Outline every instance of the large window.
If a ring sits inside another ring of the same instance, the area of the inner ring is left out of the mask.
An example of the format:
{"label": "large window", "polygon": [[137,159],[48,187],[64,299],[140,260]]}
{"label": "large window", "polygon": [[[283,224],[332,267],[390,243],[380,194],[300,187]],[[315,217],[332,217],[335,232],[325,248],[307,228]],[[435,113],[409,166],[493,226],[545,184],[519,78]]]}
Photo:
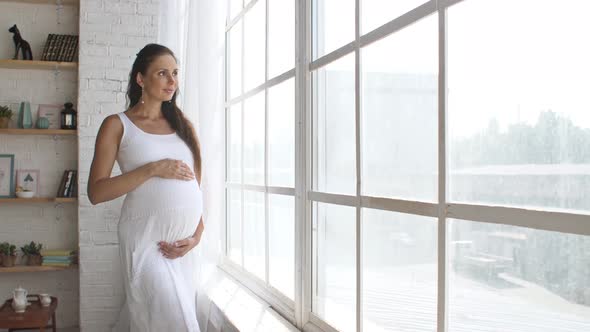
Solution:
{"label": "large window", "polygon": [[227,264],[242,272],[260,288],[269,293],[286,308],[293,310],[295,297],[295,105],[295,0],[255,0],[251,1],[231,0],[228,4],[228,22],[226,32],[226,152],[226,248]]}
{"label": "large window", "polygon": [[308,331],[475,331],[590,331],[590,98],[590,44],[585,42],[590,26],[590,3],[585,0],[544,1],[526,0],[299,0],[230,0],[226,32],[226,258],[225,267],[301,329]]}

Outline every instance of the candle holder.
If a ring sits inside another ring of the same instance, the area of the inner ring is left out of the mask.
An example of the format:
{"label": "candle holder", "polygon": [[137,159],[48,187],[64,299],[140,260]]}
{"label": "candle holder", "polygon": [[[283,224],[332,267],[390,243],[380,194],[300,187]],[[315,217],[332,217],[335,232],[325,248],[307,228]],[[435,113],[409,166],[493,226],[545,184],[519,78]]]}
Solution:
{"label": "candle holder", "polygon": [[64,107],[61,112],[61,129],[76,129],[77,127],[77,122],[76,118],[77,113],[75,109],[73,109],[73,104],[69,102],[68,102],[64,104],[65,109]]}

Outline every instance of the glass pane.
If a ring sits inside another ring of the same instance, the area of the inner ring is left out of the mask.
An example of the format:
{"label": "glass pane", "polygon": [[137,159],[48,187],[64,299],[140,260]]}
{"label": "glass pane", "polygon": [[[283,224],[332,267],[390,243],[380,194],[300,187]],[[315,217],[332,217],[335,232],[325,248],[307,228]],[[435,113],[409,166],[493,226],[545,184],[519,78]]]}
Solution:
{"label": "glass pane", "polygon": [[351,54],[313,72],[314,137],[314,189],[320,191],[355,195],[356,191],[356,172],[355,131],[354,54]]}
{"label": "glass pane", "polygon": [[228,148],[227,146],[228,158],[228,182],[241,183],[241,144],[242,122],[241,124],[242,103],[230,107],[232,108],[227,109],[228,114],[227,129],[227,140]]}
{"label": "glass pane", "polygon": [[264,141],[265,135],[264,100],[264,91],[248,99],[244,103],[244,148],[243,152],[244,166],[244,183],[249,184],[264,185]]}
{"label": "glass pane", "polygon": [[[582,210],[590,211],[590,100],[587,95],[590,84],[590,44],[584,42],[590,27],[587,14],[590,10],[590,1],[563,0],[557,6],[551,1],[497,1],[466,1],[451,7],[448,13],[449,40],[448,55],[450,166],[450,198],[456,201],[539,208]],[[502,17],[502,25],[497,24],[497,17]]]}
{"label": "glass pane", "polygon": [[227,212],[228,220],[227,224],[228,228],[227,232],[228,252],[228,257],[234,262],[240,265],[242,264],[242,232],[241,209],[241,190],[227,189]]}
{"label": "glass pane", "polygon": [[382,40],[375,42],[362,50],[362,108],[361,112],[362,158],[362,191],[364,195],[433,201],[437,200],[438,172],[438,140],[437,82],[438,76],[437,15],[426,18]]}
{"label": "glass pane", "polygon": [[361,6],[361,31],[363,34],[369,32],[386,23],[427,2],[424,0],[406,0],[402,1],[382,0],[360,0]]}
{"label": "glass pane", "polygon": [[449,251],[449,331],[506,331],[535,332],[590,331],[590,244],[590,237],[511,226],[456,220],[452,220],[447,231],[451,240]]}
{"label": "glass pane", "polygon": [[269,57],[268,62],[269,78],[272,78],[289,70],[295,67],[295,5],[294,0],[269,0],[269,27],[268,31],[269,35]]}
{"label": "glass pane", "polygon": [[229,61],[227,78],[228,76],[228,81],[227,85],[229,90],[228,93],[229,99],[239,96],[242,92],[242,30],[243,20],[234,25],[228,33],[228,55]]}
{"label": "glass pane", "polygon": [[244,235],[244,266],[246,270],[252,273],[264,281],[265,279],[265,206],[264,193],[260,192],[244,191],[244,223],[243,227]]}
{"label": "glass pane", "polygon": [[294,299],[294,249],[295,245],[294,240],[295,227],[294,220],[294,197],[281,195],[269,194],[269,280],[270,284],[292,300]]}
{"label": "glass pane", "polygon": [[265,78],[265,54],[266,18],[265,1],[257,1],[255,5],[247,12],[244,18],[244,51],[244,90],[248,91],[258,86],[264,82]]}
{"label": "glass pane", "polygon": [[312,34],[313,44],[312,51],[314,60],[335,50],[355,40],[355,0],[313,0],[312,14],[313,20],[313,27]]}
{"label": "glass pane", "polygon": [[436,331],[437,297],[437,220],[433,218],[369,209],[362,209],[363,265],[362,310],[364,331]]}
{"label": "glass pane", "polygon": [[295,91],[294,84],[294,79],[290,79],[282,83],[273,87],[268,90],[268,119],[269,123],[268,127],[269,135],[269,185],[273,186],[294,187],[295,125],[295,118],[294,109],[295,105],[294,95]]}
{"label": "glass pane", "polygon": [[356,331],[356,215],[355,208],[351,207],[320,203],[314,203],[313,233],[314,241],[313,245],[314,249],[313,300],[312,311],[338,330],[345,331]]}
{"label": "glass pane", "polygon": [[244,0],[229,0],[230,12],[230,19],[234,18],[237,14],[239,14],[242,9],[243,1]]}

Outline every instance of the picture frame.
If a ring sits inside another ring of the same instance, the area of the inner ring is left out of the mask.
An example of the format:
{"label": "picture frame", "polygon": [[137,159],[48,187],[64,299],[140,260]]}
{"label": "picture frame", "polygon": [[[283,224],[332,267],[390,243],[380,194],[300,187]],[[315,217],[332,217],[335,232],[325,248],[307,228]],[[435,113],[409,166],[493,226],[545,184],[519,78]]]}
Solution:
{"label": "picture frame", "polygon": [[19,186],[26,190],[35,191],[33,197],[37,197],[39,193],[40,171],[39,169],[16,169],[16,184],[15,189],[19,187]]}
{"label": "picture frame", "polygon": [[14,170],[14,154],[0,154],[0,198],[13,198],[15,195],[14,176],[13,178]]}
{"label": "picture frame", "polygon": [[61,129],[61,112],[63,105],[44,104],[40,104],[38,107],[37,119],[40,117],[46,117],[49,121],[49,129]]}

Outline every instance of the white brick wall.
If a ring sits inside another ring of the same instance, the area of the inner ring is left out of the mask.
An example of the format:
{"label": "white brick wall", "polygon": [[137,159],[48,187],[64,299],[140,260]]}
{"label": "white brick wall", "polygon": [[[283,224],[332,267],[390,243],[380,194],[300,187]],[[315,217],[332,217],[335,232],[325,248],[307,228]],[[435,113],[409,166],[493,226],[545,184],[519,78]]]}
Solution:
{"label": "white brick wall", "polygon": [[[9,241],[19,247],[30,241],[41,242],[47,248],[77,247],[78,239],[77,214],[76,206],[72,204],[44,204],[4,204],[0,206],[0,242]],[[40,196],[54,196],[64,170],[77,168],[76,137],[28,136],[3,135],[0,138],[0,154],[15,154],[15,168],[40,169]],[[0,58],[5,59],[14,56],[14,47],[11,34],[4,30],[16,23],[24,38],[30,43],[33,53],[34,59],[39,59],[48,33],[77,34],[79,18],[76,8],[71,6],[64,6],[60,15],[60,25],[57,24],[57,12],[52,5],[40,5],[12,2],[0,2],[0,21],[3,27],[0,43]],[[52,71],[32,70],[0,69],[0,105],[8,105],[15,111],[21,101],[30,101],[34,122],[38,104],[62,104],[68,101],[77,104],[77,74],[71,71],[61,71],[57,75]],[[47,292],[59,298],[59,308],[57,312],[58,327],[77,326],[79,321],[79,282],[77,270],[55,272],[37,273],[0,274],[0,301],[11,297],[13,289],[21,285],[31,293]],[[16,127],[16,115],[12,120],[11,127]]]}
{"label": "white brick wall", "polygon": [[[82,332],[95,331],[109,331],[117,318],[124,296],[118,252],[117,227],[122,198],[94,206],[89,203],[86,193],[88,174],[93,155],[95,140],[99,127],[106,116],[123,111],[125,107],[125,93],[130,69],[137,52],[147,43],[156,42],[157,37],[159,0],[151,1],[143,0],[80,0],[80,27],[79,112],[80,133],[79,146],[80,195],[79,218],[80,270],[80,324]],[[117,164],[112,175],[120,174]]]}

